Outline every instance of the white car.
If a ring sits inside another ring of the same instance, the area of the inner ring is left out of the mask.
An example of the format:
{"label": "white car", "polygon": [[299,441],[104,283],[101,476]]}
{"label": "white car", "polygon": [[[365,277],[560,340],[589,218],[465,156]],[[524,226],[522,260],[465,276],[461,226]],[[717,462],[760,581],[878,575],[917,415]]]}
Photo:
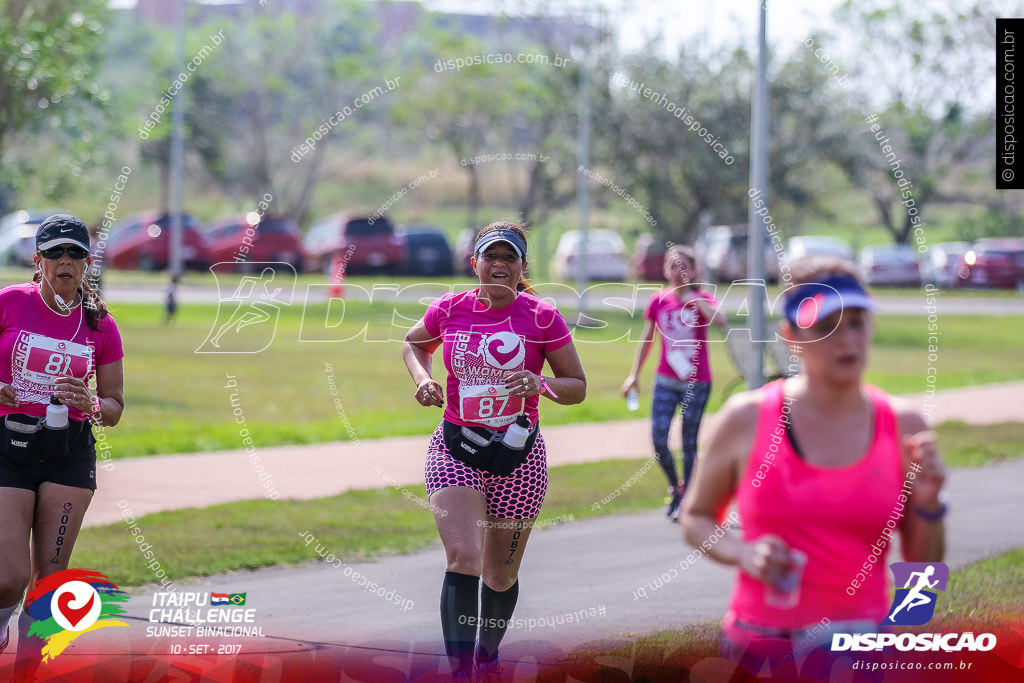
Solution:
{"label": "white car", "polygon": [[23,266],[33,266],[33,255],[36,251],[35,244],[35,237],[41,222],[50,216],[64,211],[57,209],[47,209],[45,210],[19,210],[4,216],[0,223],[0,265]]}
{"label": "white car", "polygon": [[836,256],[854,263],[854,252],[847,242],[837,237],[808,235],[789,238],[783,264],[788,266],[796,259],[808,255]]}
{"label": "white car", "polygon": [[920,286],[921,278],[916,249],[905,245],[883,244],[866,246],[861,250],[859,266],[864,283],[873,286]]}
{"label": "white car", "polygon": [[[628,272],[628,259],[624,242],[620,235],[613,230],[600,229],[588,231],[585,260],[587,280],[626,280]],[[570,230],[562,235],[555,252],[552,268],[553,277],[557,280],[570,282],[579,277],[578,264],[584,253],[581,246],[580,231]]]}

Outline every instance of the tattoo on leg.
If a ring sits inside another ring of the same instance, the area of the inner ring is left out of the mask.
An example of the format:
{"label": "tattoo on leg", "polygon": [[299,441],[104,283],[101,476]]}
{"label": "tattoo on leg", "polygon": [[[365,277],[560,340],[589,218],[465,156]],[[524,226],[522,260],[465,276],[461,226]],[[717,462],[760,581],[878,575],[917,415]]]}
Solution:
{"label": "tattoo on leg", "polygon": [[64,537],[67,531],[67,526],[70,519],[70,513],[73,509],[73,504],[70,502],[64,502],[63,509],[60,519],[60,524],[55,542],[55,556],[50,560],[50,564],[59,564],[60,560],[60,554],[64,544]]}
{"label": "tattoo on leg", "polygon": [[510,546],[510,552],[508,557],[503,564],[510,565],[514,564],[514,556],[519,546],[519,541],[524,524],[522,520],[516,521],[515,531]]}

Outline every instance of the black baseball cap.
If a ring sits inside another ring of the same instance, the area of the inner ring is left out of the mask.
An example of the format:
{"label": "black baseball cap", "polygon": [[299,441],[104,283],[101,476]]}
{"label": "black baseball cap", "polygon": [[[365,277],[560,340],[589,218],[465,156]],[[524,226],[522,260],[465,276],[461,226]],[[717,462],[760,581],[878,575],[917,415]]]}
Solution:
{"label": "black baseball cap", "polygon": [[91,251],[90,244],[90,238],[87,226],[78,218],[69,214],[54,214],[45,219],[40,225],[36,235],[36,249],[40,251],[59,245],[71,244],[79,246],[87,251]]}

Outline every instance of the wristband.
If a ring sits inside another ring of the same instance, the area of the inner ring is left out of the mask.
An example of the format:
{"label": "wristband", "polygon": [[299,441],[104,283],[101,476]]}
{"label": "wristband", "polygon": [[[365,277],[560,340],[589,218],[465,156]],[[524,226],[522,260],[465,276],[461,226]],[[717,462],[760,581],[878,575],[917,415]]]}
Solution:
{"label": "wristband", "polygon": [[543,393],[546,392],[550,394],[553,398],[558,398],[557,394],[552,391],[548,385],[545,378],[541,377],[541,389],[539,393]]}
{"label": "wristband", "polygon": [[940,492],[939,499],[939,509],[934,512],[927,511],[917,504],[913,505],[915,514],[929,522],[934,523],[941,522],[948,512],[948,506],[945,494]]}

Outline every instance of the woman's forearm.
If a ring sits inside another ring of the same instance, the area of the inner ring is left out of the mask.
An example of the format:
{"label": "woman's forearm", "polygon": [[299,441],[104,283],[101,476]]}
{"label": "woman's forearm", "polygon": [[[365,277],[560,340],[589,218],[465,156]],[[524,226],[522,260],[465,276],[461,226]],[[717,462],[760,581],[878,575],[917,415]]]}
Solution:
{"label": "woman's forearm", "polygon": [[581,403],[586,398],[586,381],[573,377],[546,377],[544,379],[549,387],[557,395],[557,399],[550,392],[543,392],[546,396],[556,403],[563,405],[572,405]]}
{"label": "woman's forearm", "polygon": [[403,343],[403,359],[414,382],[418,386],[424,381],[432,378],[431,370],[432,368],[432,355],[428,351],[417,345],[407,341]]}

